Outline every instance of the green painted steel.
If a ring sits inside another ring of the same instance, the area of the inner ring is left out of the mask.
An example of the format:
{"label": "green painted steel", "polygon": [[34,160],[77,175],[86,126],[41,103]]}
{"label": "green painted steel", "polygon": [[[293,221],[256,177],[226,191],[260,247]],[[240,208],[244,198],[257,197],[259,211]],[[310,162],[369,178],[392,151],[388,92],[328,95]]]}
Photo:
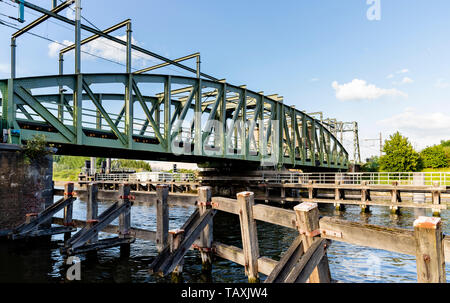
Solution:
{"label": "green painted steel", "polygon": [[333,169],[348,169],[348,153],[334,135],[317,120],[305,113],[283,103],[283,98],[276,96],[268,96],[249,90],[244,86],[239,87],[220,81],[170,75],[124,73],[120,74],[93,74],[61,75],[0,80],[1,104],[1,130],[20,130],[19,142],[24,143],[37,134],[44,134],[49,144],[57,146],[100,147],[115,150],[129,150],[129,157],[133,159],[133,151],[162,154],[191,155],[199,162],[201,158],[217,161],[236,160],[261,163],[281,167],[317,167]]}

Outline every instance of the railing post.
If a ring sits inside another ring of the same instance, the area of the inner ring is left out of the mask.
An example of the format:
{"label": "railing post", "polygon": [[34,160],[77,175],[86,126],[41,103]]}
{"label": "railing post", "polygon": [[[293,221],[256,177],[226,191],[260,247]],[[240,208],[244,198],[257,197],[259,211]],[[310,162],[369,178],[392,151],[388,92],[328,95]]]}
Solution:
{"label": "railing post", "polygon": [[[131,215],[130,208],[131,210],[130,193],[131,189],[129,184],[125,183],[124,184],[120,184],[119,189],[119,206],[126,204],[126,208],[119,216],[119,237],[125,238],[130,236],[131,220]],[[129,257],[130,253],[130,244],[121,244],[120,248],[120,252],[121,258],[125,258]]]}
{"label": "railing post", "polygon": [[[63,222],[64,226],[71,226],[73,223],[72,218],[73,220],[73,203],[68,204],[64,209],[64,217]],[[72,197],[73,197],[74,189],[74,183],[66,183],[64,187],[64,199],[68,199]],[[64,233],[64,243],[68,243],[67,242],[71,237],[71,232],[66,232],[68,233]]]}
{"label": "railing post", "polygon": [[168,185],[156,185],[157,192],[156,211],[157,221],[156,244],[158,252],[160,252],[167,246],[168,242],[169,218],[168,202],[167,202],[169,191]]}
{"label": "railing post", "polygon": [[258,267],[259,249],[257,231],[256,222],[253,217],[254,193],[250,192],[242,192],[237,194],[237,199],[240,210],[239,211],[240,223],[244,256],[245,264],[245,272],[250,283],[258,283],[259,281]]}
{"label": "railing post", "polygon": [[[437,189],[433,189],[432,194],[432,203],[435,205],[440,205],[441,203],[441,193],[439,189],[438,188],[440,187],[440,183],[438,182],[434,182],[432,187]],[[433,215],[434,216],[439,217],[440,215],[440,209],[432,209]]]}
{"label": "railing post", "polygon": [[[206,226],[200,235],[200,243],[201,245],[200,250],[202,262],[202,272],[210,272],[212,268],[212,253],[211,251],[213,239],[213,224],[212,222]],[[207,186],[199,187],[198,194],[198,206],[200,217],[211,207],[211,187]]]}
{"label": "railing post", "polygon": [[414,223],[414,235],[416,247],[417,278],[419,283],[446,283],[445,260],[444,254],[442,225],[441,218],[425,217],[419,217]]}

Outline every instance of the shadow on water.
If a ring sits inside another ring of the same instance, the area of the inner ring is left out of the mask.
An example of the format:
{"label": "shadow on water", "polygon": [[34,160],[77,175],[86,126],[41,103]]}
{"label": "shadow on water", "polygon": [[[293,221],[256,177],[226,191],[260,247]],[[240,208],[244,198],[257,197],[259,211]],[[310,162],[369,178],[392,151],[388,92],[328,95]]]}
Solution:
{"label": "shadow on water", "polygon": [[[415,257],[368,248],[355,246],[334,241],[328,251],[331,272],[333,279],[343,282],[416,282],[416,270]],[[10,242],[6,241],[0,242],[0,282],[64,283],[68,267],[58,248],[63,245],[63,236],[53,236],[52,241],[31,240]],[[131,246],[131,253],[129,259],[120,259],[120,248],[112,248],[98,252],[96,257],[81,255],[81,282],[98,283],[171,283],[170,277],[162,278],[148,274],[148,268],[157,253],[154,243],[138,239]],[[184,282],[202,283],[207,282],[247,282],[243,266],[218,258],[214,258],[212,275],[202,274],[200,257],[197,251],[189,251],[185,258],[183,277]],[[361,214],[358,206],[347,206],[345,211],[337,212],[332,205],[320,205],[321,216],[332,216],[347,220],[379,225],[411,229],[415,216],[413,210],[402,209],[401,215],[391,215],[387,207],[372,207],[370,213]],[[292,230],[262,222],[257,222],[260,254],[278,260],[287,249],[297,234]],[[240,232],[239,218],[235,215],[219,212],[214,219],[214,240],[226,244],[242,247]],[[152,230],[156,230],[155,208],[143,205],[137,205],[132,207],[132,226]],[[170,207],[170,229],[179,228],[193,211],[194,207],[178,207]],[[78,200],[74,205],[74,219],[85,219],[86,204]],[[450,227],[445,224],[448,220],[448,212],[444,211],[442,215],[445,231],[448,235]],[[99,203],[99,213],[106,209],[111,203]],[[112,235],[101,233],[99,239],[110,237]],[[450,280],[449,268],[447,266],[447,275]],[[117,220],[111,224],[119,224]],[[61,217],[62,213],[56,215]]]}

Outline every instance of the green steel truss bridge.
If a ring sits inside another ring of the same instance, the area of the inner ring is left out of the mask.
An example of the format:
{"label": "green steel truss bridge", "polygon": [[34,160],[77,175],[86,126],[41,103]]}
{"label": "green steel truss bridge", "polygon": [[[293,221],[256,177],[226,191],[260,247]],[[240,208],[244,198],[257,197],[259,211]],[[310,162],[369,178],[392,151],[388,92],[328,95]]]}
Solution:
{"label": "green steel truss bridge", "polygon": [[[32,139],[35,135],[44,135],[49,145],[57,148],[59,154],[89,156],[174,161],[213,164],[234,163],[239,165],[312,168],[322,170],[344,170],[348,168],[348,152],[326,126],[305,113],[285,104],[282,97],[249,90],[246,86],[235,86],[200,72],[200,53],[173,60],[168,59],[132,44],[131,33],[131,21],[127,20],[103,31],[83,25],[79,17],[74,21],[57,14],[74,2],[79,5],[78,0],[63,3],[49,11],[24,1],[25,7],[40,12],[42,16],[11,36],[11,79],[0,80],[2,139],[14,144],[22,144]],[[19,78],[15,76],[16,39],[48,18],[55,18],[75,26],[75,43],[60,51],[60,64],[59,75]],[[81,46],[101,37],[106,38],[123,46],[127,56],[126,73],[106,74],[91,74],[81,73]],[[132,50],[157,58],[163,63],[135,72],[131,71]],[[192,77],[164,74],[148,74],[148,72],[170,65],[195,73]],[[64,54],[72,49],[75,53],[75,74],[63,74]],[[122,27],[128,28],[126,42],[108,34]],[[189,68],[179,62],[197,58],[197,69]],[[81,40],[80,33],[81,29],[93,33],[91,37]]]}

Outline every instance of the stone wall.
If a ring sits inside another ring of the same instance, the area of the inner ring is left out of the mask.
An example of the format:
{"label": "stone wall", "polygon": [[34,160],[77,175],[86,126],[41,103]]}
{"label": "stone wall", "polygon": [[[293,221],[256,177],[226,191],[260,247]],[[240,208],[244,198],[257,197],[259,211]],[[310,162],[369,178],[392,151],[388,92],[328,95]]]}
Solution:
{"label": "stone wall", "polygon": [[40,212],[53,203],[52,163],[52,157],[48,156],[44,161],[37,163],[26,164],[23,153],[17,145],[0,144],[0,230],[5,230],[14,228],[23,223],[28,213],[36,213]]}

